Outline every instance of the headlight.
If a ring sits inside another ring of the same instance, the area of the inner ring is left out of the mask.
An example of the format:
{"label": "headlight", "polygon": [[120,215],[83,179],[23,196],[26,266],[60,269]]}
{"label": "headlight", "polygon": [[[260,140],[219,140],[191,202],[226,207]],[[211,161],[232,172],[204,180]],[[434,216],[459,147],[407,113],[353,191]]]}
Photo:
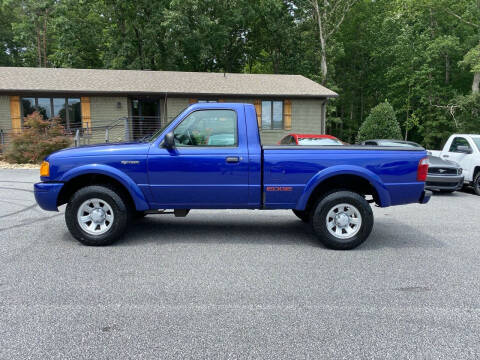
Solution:
{"label": "headlight", "polygon": [[40,168],[40,176],[43,177],[49,177],[49,163],[47,161],[43,161]]}
{"label": "headlight", "polygon": [[457,170],[457,174],[460,175],[462,174],[463,170],[464,169],[460,168]]}

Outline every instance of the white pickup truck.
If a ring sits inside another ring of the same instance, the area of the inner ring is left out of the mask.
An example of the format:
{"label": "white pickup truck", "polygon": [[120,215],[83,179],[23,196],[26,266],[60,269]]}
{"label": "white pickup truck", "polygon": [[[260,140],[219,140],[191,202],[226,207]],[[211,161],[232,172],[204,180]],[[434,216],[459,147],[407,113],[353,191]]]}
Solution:
{"label": "white pickup truck", "polygon": [[464,179],[465,183],[471,185],[474,189],[477,195],[480,195],[480,135],[470,134],[452,134],[449,138],[441,151],[428,151],[431,155],[439,157],[446,160],[450,160],[458,163],[463,168]]}

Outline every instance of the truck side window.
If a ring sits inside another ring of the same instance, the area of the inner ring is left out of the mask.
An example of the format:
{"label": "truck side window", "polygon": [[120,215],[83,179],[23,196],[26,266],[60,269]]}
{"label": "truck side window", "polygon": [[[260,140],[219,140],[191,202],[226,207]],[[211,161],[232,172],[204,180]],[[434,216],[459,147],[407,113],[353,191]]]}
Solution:
{"label": "truck side window", "polygon": [[237,146],[238,142],[237,131],[237,122],[236,113],[231,110],[212,109],[214,110],[199,110],[192,113],[185,118],[174,130],[174,136],[176,145],[180,147],[185,146],[203,146],[228,147]]}
{"label": "truck side window", "polygon": [[465,146],[469,148],[470,148],[470,146],[468,142],[465,138],[461,137],[455,137],[451,144],[449,151],[450,152],[457,152],[457,147],[460,146]]}

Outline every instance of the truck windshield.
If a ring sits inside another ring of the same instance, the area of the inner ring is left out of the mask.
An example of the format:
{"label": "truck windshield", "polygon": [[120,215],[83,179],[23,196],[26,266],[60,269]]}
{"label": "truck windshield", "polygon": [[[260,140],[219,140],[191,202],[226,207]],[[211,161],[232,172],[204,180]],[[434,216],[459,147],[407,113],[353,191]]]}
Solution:
{"label": "truck windshield", "polygon": [[480,151],[480,137],[472,137],[472,139],[474,142],[478,150]]}
{"label": "truck windshield", "polygon": [[150,142],[156,139],[164,130],[175,118],[173,118],[173,119],[163,126],[156,131],[153,135],[145,137],[146,138],[141,139],[142,142]]}
{"label": "truck windshield", "polygon": [[186,109],[184,109],[180,112],[169,121],[162,126],[150,136],[143,139],[141,140],[144,142],[150,142],[154,140],[160,135],[161,135],[164,130]]}
{"label": "truck windshield", "polygon": [[344,144],[340,141],[335,139],[327,138],[298,138],[298,144],[301,145],[342,145]]}
{"label": "truck windshield", "polygon": [[380,141],[377,143],[381,146],[386,146],[405,147],[421,147],[421,146],[415,143],[411,142],[393,141],[390,141],[386,140],[388,141]]}

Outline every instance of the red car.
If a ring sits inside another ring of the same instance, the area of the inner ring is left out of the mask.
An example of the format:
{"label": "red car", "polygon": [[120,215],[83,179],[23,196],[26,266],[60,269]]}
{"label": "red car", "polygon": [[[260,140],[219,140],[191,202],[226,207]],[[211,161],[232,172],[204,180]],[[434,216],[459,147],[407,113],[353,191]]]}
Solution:
{"label": "red car", "polygon": [[290,144],[295,145],[343,145],[345,144],[337,138],[333,136],[329,135],[311,134],[301,134],[293,133],[287,135],[280,140],[278,144],[286,145]]}

